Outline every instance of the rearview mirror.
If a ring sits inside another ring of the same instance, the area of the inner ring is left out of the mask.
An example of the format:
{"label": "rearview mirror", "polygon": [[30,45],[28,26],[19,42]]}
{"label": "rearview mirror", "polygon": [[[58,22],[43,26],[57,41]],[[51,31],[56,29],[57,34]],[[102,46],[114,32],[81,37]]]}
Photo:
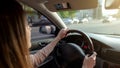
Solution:
{"label": "rearview mirror", "polygon": [[85,9],[89,9],[96,8],[98,4],[98,0],[48,0],[45,4],[45,6],[51,11],[55,11],[53,12],[64,10],[76,10]]}
{"label": "rearview mirror", "polygon": [[120,0],[105,0],[105,8],[108,9],[119,9],[120,7]]}

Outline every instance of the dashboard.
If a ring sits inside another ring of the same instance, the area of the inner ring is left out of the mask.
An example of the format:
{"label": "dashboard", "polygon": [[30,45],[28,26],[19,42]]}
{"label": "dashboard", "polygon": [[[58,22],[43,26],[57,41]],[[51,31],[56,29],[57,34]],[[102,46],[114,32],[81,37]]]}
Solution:
{"label": "dashboard", "polygon": [[[88,34],[90,37],[93,43],[95,50],[96,51],[98,55],[97,56],[106,61],[112,62],[113,63],[120,64],[120,38],[115,38],[104,35],[92,34]],[[86,42],[82,39],[81,35],[71,35],[65,38],[65,39],[67,43],[71,42],[76,44],[80,46],[84,51],[86,47],[87,48],[86,46],[88,46],[84,43]]]}

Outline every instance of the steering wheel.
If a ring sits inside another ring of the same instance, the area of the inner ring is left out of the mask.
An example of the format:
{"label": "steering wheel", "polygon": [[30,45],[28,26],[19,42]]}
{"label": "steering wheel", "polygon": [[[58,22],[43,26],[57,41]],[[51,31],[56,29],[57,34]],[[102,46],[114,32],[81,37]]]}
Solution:
{"label": "steering wheel", "polygon": [[[84,51],[80,46],[74,43],[72,43],[60,42],[60,43],[57,47],[56,56],[57,54],[56,60],[57,58],[58,65],[59,63],[61,67],[62,66],[64,68],[80,68],[81,67],[80,62],[83,62],[83,60],[85,56],[86,53]],[[81,31],[77,30],[69,30],[67,34],[68,35],[71,33],[76,33],[80,34],[82,38],[88,46],[88,49],[87,54],[91,54],[90,55],[93,53],[94,49],[92,41],[89,36],[85,33]]]}

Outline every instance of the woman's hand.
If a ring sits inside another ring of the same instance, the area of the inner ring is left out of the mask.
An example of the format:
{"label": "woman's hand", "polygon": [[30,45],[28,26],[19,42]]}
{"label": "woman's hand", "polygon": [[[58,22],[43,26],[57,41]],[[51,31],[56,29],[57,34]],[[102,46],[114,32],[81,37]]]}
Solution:
{"label": "woman's hand", "polygon": [[66,28],[62,29],[61,29],[56,38],[60,40],[65,37],[68,31],[68,29]]}
{"label": "woman's hand", "polygon": [[90,57],[87,55],[85,57],[85,59],[84,59],[82,68],[93,68],[95,66],[96,62],[96,55],[97,55],[95,51]]}

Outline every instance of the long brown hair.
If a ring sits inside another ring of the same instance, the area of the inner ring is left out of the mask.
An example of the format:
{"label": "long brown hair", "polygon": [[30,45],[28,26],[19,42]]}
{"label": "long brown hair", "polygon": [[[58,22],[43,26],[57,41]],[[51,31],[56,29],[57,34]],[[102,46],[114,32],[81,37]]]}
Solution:
{"label": "long brown hair", "polygon": [[25,16],[24,10],[23,10],[21,5],[15,0],[0,0],[0,68],[32,68],[32,66],[30,62],[28,48],[26,29]]}

